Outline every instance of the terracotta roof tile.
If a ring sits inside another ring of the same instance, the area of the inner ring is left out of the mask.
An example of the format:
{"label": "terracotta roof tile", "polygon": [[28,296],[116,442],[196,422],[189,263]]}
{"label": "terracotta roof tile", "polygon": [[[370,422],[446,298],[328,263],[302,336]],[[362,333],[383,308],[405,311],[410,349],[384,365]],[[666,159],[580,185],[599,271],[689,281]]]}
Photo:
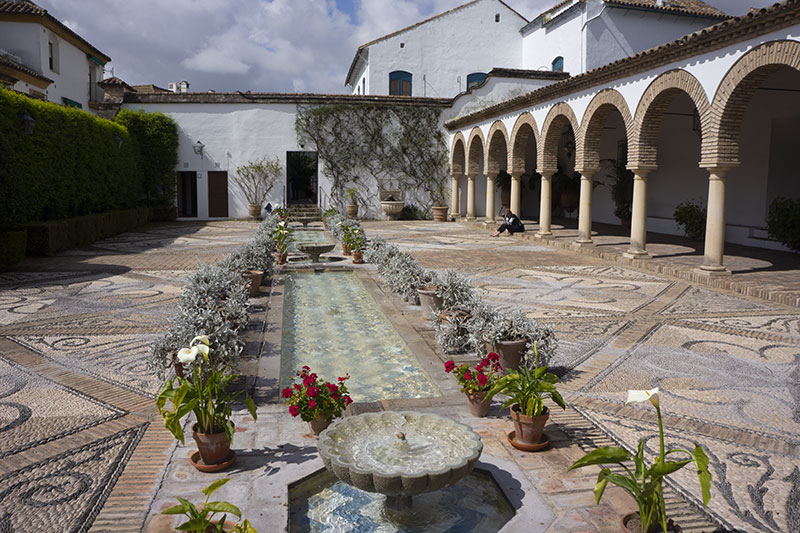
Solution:
{"label": "terracotta roof tile", "polygon": [[29,68],[10,57],[4,54],[0,54],[0,65],[6,66],[45,82],[52,83],[53,81],[42,74]]}
{"label": "terracotta roof tile", "polygon": [[676,13],[711,17],[718,18],[730,18],[730,15],[719,9],[701,0],[663,0],[662,5],[656,0],[604,0],[605,4],[643,8]]}
{"label": "terracotta roof tile", "polygon": [[47,11],[34,3],[27,0],[20,0],[16,1],[10,0],[0,1],[0,13],[15,13],[39,15],[46,15]]}

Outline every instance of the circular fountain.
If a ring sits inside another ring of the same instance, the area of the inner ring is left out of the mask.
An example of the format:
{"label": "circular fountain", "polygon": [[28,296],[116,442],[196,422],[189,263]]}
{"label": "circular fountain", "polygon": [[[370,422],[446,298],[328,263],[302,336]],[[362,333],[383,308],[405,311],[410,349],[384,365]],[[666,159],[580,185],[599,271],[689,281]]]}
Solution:
{"label": "circular fountain", "polygon": [[368,413],[341,419],[324,431],[319,437],[318,450],[327,469],[343,482],[362,490],[387,495],[386,507],[398,509],[410,508],[413,495],[434,491],[456,483],[472,471],[482,452],[483,444],[478,434],[468,426],[435,414],[387,411],[380,413]]}
{"label": "circular fountain", "polygon": [[319,263],[321,254],[329,252],[333,250],[336,245],[331,243],[309,242],[307,243],[297,243],[297,249],[310,257],[312,263]]}

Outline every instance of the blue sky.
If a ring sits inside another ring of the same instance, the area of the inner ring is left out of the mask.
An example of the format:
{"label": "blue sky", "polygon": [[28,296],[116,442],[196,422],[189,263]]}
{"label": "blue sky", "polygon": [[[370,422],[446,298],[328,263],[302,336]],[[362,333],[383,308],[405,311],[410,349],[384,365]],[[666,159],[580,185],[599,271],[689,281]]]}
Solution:
{"label": "blue sky", "polygon": [[[343,84],[349,65],[359,45],[462,4],[468,0],[86,0],[34,0],[102,51],[112,57],[113,73],[131,84],[152,83],[164,87],[171,81],[190,80],[192,90],[341,93],[350,91]],[[505,0],[507,4],[529,19],[555,4],[558,0]],[[705,0],[731,13],[740,15],[751,5],[768,5],[771,0]]]}

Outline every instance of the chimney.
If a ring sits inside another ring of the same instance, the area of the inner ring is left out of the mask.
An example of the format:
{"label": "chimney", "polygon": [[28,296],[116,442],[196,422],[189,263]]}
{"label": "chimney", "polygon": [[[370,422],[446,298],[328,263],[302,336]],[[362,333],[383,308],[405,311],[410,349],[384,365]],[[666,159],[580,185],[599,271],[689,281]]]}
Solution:
{"label": "chimney", "polygon": [[180,82],[180,92],[183,93],[188,93],[189,91],[189,82],[185,80],[184,80]]}

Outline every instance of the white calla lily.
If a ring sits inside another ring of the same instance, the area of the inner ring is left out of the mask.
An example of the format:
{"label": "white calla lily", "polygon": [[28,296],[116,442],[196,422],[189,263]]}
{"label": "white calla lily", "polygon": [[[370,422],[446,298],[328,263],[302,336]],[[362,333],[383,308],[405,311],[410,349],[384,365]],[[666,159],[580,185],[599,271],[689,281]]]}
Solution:
{"label": "white calla lily", "polygon": [[649,401],[657,408],[659,407],[658,388],[655,388],[650,390],[629,390],[626,402],[626,405],[636,402]]}
{"label": "white calla lily", "polygon": [[208,336],[206,335],[201,335],[194,337],[191,342],[190,345],[194,345],[198,342],[200,342],[208,346],[210,342]]}
{"label": "white calla lily", "polygon": [[200,344],[200,345],[193,347],[193,350],[196,350],[200,353],[202,353],[206,361],[207,362],[208,362],[209,356],[209,346],[208,346],[204,344]]}
{"label": "white calla lily", "polygon": [[184,348],[178,351],[177,357],[178,361],[182,364],[193,363],[195,360],[198,352],[196,346],[191,349]]}

